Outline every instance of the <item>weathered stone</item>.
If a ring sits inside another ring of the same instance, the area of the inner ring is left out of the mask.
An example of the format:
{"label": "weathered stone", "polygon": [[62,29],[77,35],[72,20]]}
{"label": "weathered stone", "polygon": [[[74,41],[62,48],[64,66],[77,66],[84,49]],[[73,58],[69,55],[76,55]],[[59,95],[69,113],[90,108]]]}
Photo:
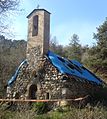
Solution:
{"label": "weathered stone", "polygon": [[[10,87],[7,88],[7,97],[10,98],[29,99],[69,99],[76,98],[88,95],[89,94],[93,94],[94,91],[96,87],[94,84],[89,84],[88,82],[84,81],[82,81],[78,78],[74,76],[70,76],[65,74],[61,74],[53,65],[46,56],[46,54],[49,48],[49,14],[47,11],[43,10],[37,10],[37,14],[35,11],[28,17],[29,24],[28,27],[28,38],[27,53],[28,65],[23,65],[15,82],[10,89]],[[38,35],[36,36],[32,36],[32,32],[33,28],[32,29],[33,23],[32,24],[33,17],[36,15],[40,16],[39,17],[39,28]],[[66,104],[64,100],[63,102],[62,100],[61,105],[65,105]]]}

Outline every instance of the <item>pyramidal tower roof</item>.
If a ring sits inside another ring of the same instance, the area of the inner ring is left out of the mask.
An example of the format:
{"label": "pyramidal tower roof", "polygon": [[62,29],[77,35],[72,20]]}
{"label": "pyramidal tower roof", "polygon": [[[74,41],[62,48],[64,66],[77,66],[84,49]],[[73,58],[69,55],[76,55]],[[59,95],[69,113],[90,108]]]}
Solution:
{"label": "pyramidal tower roof", "polygon": [[35,12],[40,11],[44,11],[50,14],[51,14],[51,13],[44,9],[35,9],[26,17],[28,18]]}

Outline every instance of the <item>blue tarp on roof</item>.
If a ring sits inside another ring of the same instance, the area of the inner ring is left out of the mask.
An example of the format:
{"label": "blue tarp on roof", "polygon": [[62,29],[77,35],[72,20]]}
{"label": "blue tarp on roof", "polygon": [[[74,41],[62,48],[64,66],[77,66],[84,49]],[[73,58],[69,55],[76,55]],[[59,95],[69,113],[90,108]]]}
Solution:
{"label": "blue tarp on roof", "polygon": [[[78,77],[82,80],[85,80],[83,79],[90,81],[90,82],[94,82],[98,84],[98,85],[103,83],[103,81],[96,76],[82,65],[82,64],[75,60],[69,60],[58,55],[57,55],[54,53],[50,51],[48,51],[47,56],[48,58],[55,67],[63,74],[67,74]],[[24,60],[19,66],[16,71],[14,75],[12,77],[8,82],[8,85],[10,85],[15,81],[16,81],[18,75],[21,67],[25,64],[27,64],[27,60]]]}
{"label": "blue tarp on roof", "polygon": [[27,59],[25,59],[25,60],[21,62],[21,63],[17,69],[15,73],[12,77],[8,82],[8,85],[10,85],[15,81],[16,81],[18,75],[21,67],[25,64],[27,64]]}
{"label": "blue tarp on roof", "polygon": [[49,59],[56,68],[63,74],[67,74],[79,77],[79,78],[84,79],[89,81],[94,82],[98,84],[102,84],[104,82],[96,76],[82,65],[82,64],[75,60],[69,60],[65,58],[61,58],[63,57],[57,55],[50,51],[48,51],[47,55]]}

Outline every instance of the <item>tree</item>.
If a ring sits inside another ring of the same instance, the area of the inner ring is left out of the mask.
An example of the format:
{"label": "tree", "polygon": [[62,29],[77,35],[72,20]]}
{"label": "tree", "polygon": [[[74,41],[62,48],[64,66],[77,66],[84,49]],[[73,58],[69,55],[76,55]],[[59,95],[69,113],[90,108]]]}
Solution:
{"label": "tree", "polygon": [[81,54],[82,56],[81,51],[81,45],[79,43],[79,36],[77,34],[73,34],[71,37],[69,45],[65,48],[66,50],[66,54],[69,59],[74,59],[80,61],[81,61]]}
{"label": "tree", "polygon": [[63,45],[58,44],[58,42],[56,36],[54,36],[50,41],[50,50],[59,55],[63,56],[64,58],[65,54],[65,53]]}
{"label": "tree", "polygon": [[94,45],[91,49],[90,47],[89,54],[89,60],[88,58],[89,62],[89,65],[94,72],[105,75],[107,71],[107,17],[103,24],[98,27],[97,28],[97,33],[94,33],[94,40],[95,38],[97,42],[96,45]]}
{"label": "tree", "polygon": [[18,11],[18,7],[20,2],[20,0],[0,0],[0,17],[1,15],[0,20],[0,33],[3,34],[6,32],[4,31],[8,29],[8,23],[9,23],[7,19],[9,18],[9,14],[13,12],[14,11]]}
{"label": "tree", "polygon": [[12,9],[12,11],[17,9],[17,8],[19,4],[19,0],[0,0],[0,14],[4,13],[5,12],[11,11]]}
{"label": "tree", "polygon": [[50,47],[50,50],[54,52],[56,51],[56,46],[57,48],[58,42],[56,36],[52,37],[50,40],[50,45],[49,43]]}
{"label": "tree", "polygon": [[97,48],[96,46],[97,55],[96,53],[97,61],[99,61],[98,60],[102,62],[98,62],[103,66],[100,67],[103,68],[104,71],[106,69],[107,71],[107,17],[106,19],[102,25],[97,28],[97,32],[98,33],[94,34],[94,39],[98,40],[97,41]]}
{"label": "tree", "polygon": [[5,92],[4,87],[4,85],[6,85],[8,80],[10,79],[19,65],[25,58],[26,56],[26,52],[25,52],[26,50],[27,42],[23,40],[13,40],[13,41],[9,39],[7,39],[3,36],[0,36],[0,95],[4,93],[2,92]]}

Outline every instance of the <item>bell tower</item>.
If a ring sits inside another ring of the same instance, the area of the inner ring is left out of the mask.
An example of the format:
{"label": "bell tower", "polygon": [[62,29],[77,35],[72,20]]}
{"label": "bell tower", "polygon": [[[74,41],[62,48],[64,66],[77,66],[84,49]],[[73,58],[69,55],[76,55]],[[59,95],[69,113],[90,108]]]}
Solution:
{"label": "bell tower", "polygon": [[36,64],[38,59],[43,57],[47,52],[49,50],[49,46],[50,32],[50,14],[47,10],[43,9],[35,9],[27,16],[28,20],[28,35],[27,50],[26,56],[29,62],[29,64],[34,65],[35,65],[35,62]]}

